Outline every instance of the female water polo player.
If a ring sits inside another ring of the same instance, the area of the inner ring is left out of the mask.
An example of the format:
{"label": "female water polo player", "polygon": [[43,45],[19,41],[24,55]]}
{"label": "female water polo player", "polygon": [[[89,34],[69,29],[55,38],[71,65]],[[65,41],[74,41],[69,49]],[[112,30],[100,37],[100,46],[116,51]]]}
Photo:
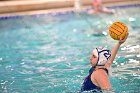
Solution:
{"label": "female water polo player", "polygon": [[109,90],[111,89],[111,85],[109,79],[109,70],[108,70],[110,67],[113,61],[114,60],[118,50],[121,44],[123,44],[126,40],[128,36],[128,33],[127,33],[124,39],[120,39],[116,45],[114,47],[111,52],[108,50],[104,48],[98,48],[94,49],[90,58],[90,62],[92,66],[92,67],[89,72],[89,74],[85,79],[83,83],[81,88],[81,92],[86,91],[94,91],[92,92],[98,91]]}

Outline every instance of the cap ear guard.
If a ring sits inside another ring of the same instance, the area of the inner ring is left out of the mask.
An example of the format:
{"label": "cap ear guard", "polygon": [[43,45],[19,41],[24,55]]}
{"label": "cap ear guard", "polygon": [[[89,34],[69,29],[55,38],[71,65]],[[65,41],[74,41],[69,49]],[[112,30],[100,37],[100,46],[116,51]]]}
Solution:
{"label": "cap ear guard", "polygon": [[110,50],[102,48],[96,48],[96,50],[98,54],[98,60],[96,64],[96,66],[104,66],[111,56],[111,54]]}

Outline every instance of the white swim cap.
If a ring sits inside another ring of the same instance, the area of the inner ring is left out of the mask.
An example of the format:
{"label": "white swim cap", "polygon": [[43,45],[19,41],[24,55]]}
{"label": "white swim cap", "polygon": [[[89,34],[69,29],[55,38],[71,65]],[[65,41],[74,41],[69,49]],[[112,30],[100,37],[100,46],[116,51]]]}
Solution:
{"label": "white swim cap", "polygon": [[111,54],[110,50],[107,49],[102,47],[98,47],[100,48],[97,48],[93,50],[93,54],[98,58],[98,60],[96,64],[96,66],[104,66],[111,56]]}

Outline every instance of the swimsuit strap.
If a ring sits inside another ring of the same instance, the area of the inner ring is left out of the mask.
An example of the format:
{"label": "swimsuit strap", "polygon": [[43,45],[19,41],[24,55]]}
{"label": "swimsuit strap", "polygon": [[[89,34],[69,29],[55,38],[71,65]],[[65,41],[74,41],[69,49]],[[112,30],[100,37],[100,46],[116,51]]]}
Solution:
{"label": "swimsuit strap", "polygon": [[106,73],[109,74],[109,72],[107,68],[99,68],[97,69],[101,69],[105,70]]}
{"label": "swimsuit strap", "polygon": [[[92,74],[93,71],[95,71],[95,67],[91,67],[89,71],[89,74]],[[97,69],[102,69],[106,71],[107,74],[109,74],[109,72],[107,68],[99,68]]]}

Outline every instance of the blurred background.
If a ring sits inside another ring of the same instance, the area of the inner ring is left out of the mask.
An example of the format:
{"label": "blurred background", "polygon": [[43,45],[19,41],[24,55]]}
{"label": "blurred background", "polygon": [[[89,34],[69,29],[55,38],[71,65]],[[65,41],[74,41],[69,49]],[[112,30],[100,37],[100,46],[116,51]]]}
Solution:
{"label": "blurred background", "polygon": [[96,8],[92,3],[92,0],[0,0],[0,93],[78,93],[84,78],[88,75],[88,71],[90,68],[90,64],[89,60],[91,53],[92,49],[100,46],[104,46],[111,49],[117,41],[112,39],[109,34],[108,27],[113,23],[117,21],[121,21],[127,25],[129,30],[129,35],[128,39],[120,48],[115,60],[112,65],[110,80],[113,90],[110,92],[117,93],[140,93],[140,27],[140,0],[102,0],[101,7],[106,10],[103,12],[101,12],[97,9],[96,13],[93,13]]}

